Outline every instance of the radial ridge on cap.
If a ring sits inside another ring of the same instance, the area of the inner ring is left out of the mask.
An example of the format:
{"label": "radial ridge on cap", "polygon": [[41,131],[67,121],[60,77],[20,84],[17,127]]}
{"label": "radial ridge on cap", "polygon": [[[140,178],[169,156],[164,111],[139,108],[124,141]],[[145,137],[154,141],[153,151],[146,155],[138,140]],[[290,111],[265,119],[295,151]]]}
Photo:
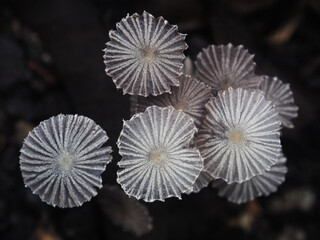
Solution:
{"label": "radial ridge on cap", "polygon": [[150,96],[146,98],[139,96],[136,107],[136,112],[143,112],[149,106],[155,105],[160,107],[173,106],[176,110],[180,110],[192,117],[195,122],[196,127],[200,127],[201,124],[206,114],[205,105],[209,100],[212,96],[210,87],[188,75],[181,75],[179,79],[179,87],[172,87],[172,94],[166,93],[159,96]]}
{"label": "radial ridge on cap", "polygon": [[193,186],[196,180],[203,168],[203,160],[198,150],[188,147],[194,135],[197,130],[192,119],[187,115],[181,111],[176,110],[171,106],[163,108],[155,106],[147,107],[145,112],[136,114],[128,121],[124,122],[123,129],[118,140],[119,153],[122,157],[122,160],[118,162],[120,169],[117,174],[118,176],[117,180],[127,194],[151,203],[156,200],[164,201],[166,198],[173,197],[181,198],[181,194],[190,190]]}
{"label": "radial ridge on cap", "polygon": [[144,11],[142,15],[134,14],[122,19],[116,26],[117,29],[109,32],[110,41],[106,43],[106,47],[104,50],[104,56],[105,70],[107,75],[111,76],[117,88],[122,89],[124,94],[147,96],[151,94],[155,96],[170,91],[171,86],[178,86],[179,82],[178,77],[182,74],[183,68],[183,62],[185,56],[183,52],[188,47],[185,41],[186,35],[178,32],[176,25],[171,25],[161,17],[157,18]]}
{"label": "radial ridge on cap", "polygon": [[279,119],[281,122],[282,126],[289,128],[293,128],[294,126],[292,122],[292,119],[298,116],[298,107],[294,103],[293,93],[290,89],[289,84],[284,84],[279,78],[275,77],[264,76],[264,78],[260,85],[259,89],[264,92],[265,96],[268,101],[271,101],[279,115]]}
{"label": "radial ridge on cap", "polygon": [[260,196],[267,196],[272,193],[277,191],[278,186],[284,182],[287,171],[286,162],[286,158],[281,153],[281,156],[273,166],[272,166],[270,170],[260,175],[255,176],[248,180],[241,183],[232,183],[228,185],[226,182],[219,180],[217,184],[213,183],[214,187],[217,187],[219,196],[226,197],[229,201],[234,203],[241,204],[255,199]]}
{"label": "radial ridge on cap", "polygon": [[250,54],[242,45],[234,46],[230,43],[226,45],[210,45],[202,50],[197,56],[195,63],[196,69],[196,78],[209,85],[213,90],[220,91],[226,90],[230,87],[235,88],[241,88],[249,90],[258,89],[261,79],[262,78],[254,74],[255,64],[253,60],[254,55]]}
{"label": "radial ridge on cap", "polygon": [[106,166],[111,160],[111,147],[102,147],[108,139],[105,131],[92,120],[84,116],[60,114],[42,122],[35,128],[31,131],[24,141],[21,151],[20,160],[20,166],[24,182],[26,186],[31,188],[32,192],[40,196],[41,200],[51,205],[63,208],[68,208],[80,206],[97,194],[97,189],[102,187],[101,173],[105,170]]}
{"label": "radial ridge on cap", "polygon": [[196,140],[196,145],[199,149],[204,160],[206,170],[216,179],[221,178],[229,184],[235,182],[240,183],[266,171],[276,162],[279,156],[281,147],[280,140],[280,124],[277,113],[273,108],[270,102],[258,91],[250,92],[246,90],[229,88],[227,91],[220,92],[217,97],[213,97],[206,105],[208,113],[198,134]]}

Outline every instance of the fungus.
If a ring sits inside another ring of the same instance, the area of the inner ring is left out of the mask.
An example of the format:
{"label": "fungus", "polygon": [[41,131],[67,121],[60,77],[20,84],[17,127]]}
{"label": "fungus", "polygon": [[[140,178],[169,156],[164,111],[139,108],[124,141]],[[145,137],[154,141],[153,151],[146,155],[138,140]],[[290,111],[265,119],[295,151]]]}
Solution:
{"label": "fungus", "polygon": [[112,77],[117,88],[122,88],[124,93],[133,95],[148,96],[149,94],[158,95],[166,92],[170,92],[170,87],[179,85],[178,77],[182,74],[183,63],[182,62],[185,57],[183,51],[188,47],[184,40],[186,35],[178,32],[176,25],[171,25],[161,17],[157,18],[144,11],[142,15],[134,14],[123,19],[116,25],[118,30],[109,32],[110,41],[106,43],[104,58],[106,67],[106,73]]}
{"label": "fungus", "polygon": [[210,45],[199,53],[195,62],[196,68],[196,78],[209,85],[213,90],[220,91],[227,90],[229,87],[236,88],[240,87],[247,90],[258,89],[261,78],[254,74],[255,64],[253,60],[254,55],[249,54],[247,49],[244,49],[242,45],[235,47],[230,43],[227,45]]}
{"label": "fungus", "polygon": [[212,182],[213,178],[210,173],[205,170],[202,170],[200,174],[196,181],[195,182],[193,186],[192,190],[189,191],[188,194],[193,193],[198,193],[202,188],[207,187],[211,180]]}
{"label": "fungus", "polygon": [[181,194],[191,190],[203,167],[203,160],[198,150],[189,147],[190,142],[197,130],[192,119],[187,115],[181,111],[177,111],[171,106],[163,108],[155,106],[147,107],[146,112],[135,114],[129,121],[125,121],[117,143],[122,160],[118,162],[120,169],[117,174],[118,176],[117,180],[127,194],[151,203],[156,200],[164,201],[165,198],[174,197],[181,199]]}
{"label": "fungus", "polygon": [[271,102],[267,101],[262,94],[256,91],[249,92],[240,88],[236,89],[230,88],[226,91],[220,92],[217,97],[213,97],[206,105],[208,113],[199,132],[196,140],[196,144],[199,148],[205,164],[205,170],[209,172],[215,179],[221,178],[229,184],[233,182],[242,182],[247,180],[270,169],[275,163],[279,156],[281,146],[280,143],[280,123],[276,112],[272,107]]}
{"label": "fungus", "polygon": [[134,95],[131,95],[129,99],[130,103],[130,117],[132,117],[136,112],[136,108],[138,100],[138,96]]}
{"label": "fungus", "polygon": [[177,110],[181,110],[187,114],[192,117],[195,122],[196,127],[200,126],[202,122],[206,112],[205,108],[205,104],[208,102],[212,95],[211,92],[211,88],[207,86],[203,83],[187,75],[182,75],[179,79],[180,83],[179,87],[172,87],[172,94],[166,93],[159,96],[150,96],[146,98],[142,97],[138,98],[137,108],[136,112],[142,112],[149,106],[154,105],[162,107],[173,106]]}
{"label": "fungus", "polygon": [[276,77],[265,76],[259,87],[261,91],[263,91],[267,100],[272,102],[279,116],[279,120],[281,121],[281,125],[288,128],[293,128],[294,126],[291,120],[292,119],[298,116],[298,107],[294,103],[293,93],[290,89],[289,84],[284,84],[281,80]]}
{"label": "fungus", "polygon": [[194,64],[192,60],[188,55],[184,60],[183,65],[183,73],[186,75],[194,76]]}
{"label": "fungus", "polygon": [[100,192],[98,200],[102,210],[111,220],[114,224],[121,227],[126,231],[132,232],[134,234],[139,237],[151,231],[153,227],[152,221],[152,217],[150,216],[147,208],[134,198],[129,198],[118,186],[112,185],[103,187]]}
{"label": "fungus", "polygon": [[20,166],[24,182],[26,187],[30,187],[34,194],[38,194],[42,200],[51,205],[66,208],[80,206],[97,194],[97,188],[102,188],[102,182],[100,174],[105,170],[106,166],[111,160],[111,147],[101,147],[108,139],[105,131],[92,120],[84,116],[60,114],[42,122],[30,132],[24,141],[20,157]]}
{"label": "fungus", "polygon": [[277,161],[271,168],[270,170],[260,175],[255,176],[248,180],[241,183],[234,183],[228,184],[223,181],[219,180],[212,185],[218,188],[219,196],[223,197],[225,196],[231,202],[239,204],[252,200],[262,195],[267,196],[272,192],[276,192],[279,185],[283,183],[285,179],[285,175],[287,171],[286,165],[285,167],[286,159],[281,153],[281,156]]}

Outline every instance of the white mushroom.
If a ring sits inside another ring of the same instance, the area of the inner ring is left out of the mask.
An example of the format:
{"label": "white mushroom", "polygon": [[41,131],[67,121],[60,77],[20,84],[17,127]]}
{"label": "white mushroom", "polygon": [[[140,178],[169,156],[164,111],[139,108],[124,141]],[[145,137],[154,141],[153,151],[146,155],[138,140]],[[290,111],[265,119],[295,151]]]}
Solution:
{"label": "white mushroom", "polygon": [[254,55],[249,54],[247,49],[240,45],[236,47],[229,43],[228,45],[210,45],[199,53],[195,62],[196,68],[196,78],[209,85],[213,90],[220,91],[226,90],[230,87],[234,88],[253,89],[258,89],[261,77],[254,74],[255,64],[253,60]]}
{"label": "white mushroom", "polygon": [[24,182],[26,186],[31,188],[34,193],[39,195],[41,199],[51,205],[66,208],[80,206],[97,194],[97,189],[102,187],[101,173],[105,170],[106,166],[111,160],[111,147],[101,147],[108,139],[105,131],[93,121],[87,117],[75,115],[66,115],[60,114],[42,122],[34,129],[29,134],[24,141],[20,157],[20,166]]}
{"label": "white mushroom", "polygon": [[240,88],[236,89],[230,88],[226,91],[220,92],[217,97],[213,97],[206,106],[208,113],[205,119],[202,127],[199,131],[196,143],[205,162],[205,170],[209,172],[215,179],[221,178],[229,184],[235,182],[240,183],[249,179],[270,169],[275,163],[279,157],[281,148],[280,139],[280,123],[278,119],[277,113],[272,107],[271,102],[267,101],[261,93],[256,91],[249,92]]}
{"label": "white mushroom", "polygon": [[290,89],[289,84],[284,84],[281,80],[276,77],[265,76],[259,87],[261,91],[263,91],[267,100],[271,101],[279,115],[279,120],[281,121],[281,125],[288,128],[293,128],[294,126],[292,122],[292,119],[298,116],[298,107],[294,103],[293,93]]}
{"label": "white mushroom", "polygon": [[213,186],[218,188],[219,196],[226,197],[231,202],[239,204],[247,202],[255,199],[260,196],[267,196],[272,193],[277,191],[278,186],[284,182],[287,171],[287,167],[285,165],[286,159],[282,154],[276,163],[272,166],[270,170],[260,175],[255,176],[248,180],[241,183],[234,183],[228,184],[223,181],[219,180],[214,182]]}
{"label": "white mushroom", "polygon": [[151,231],[153,227],[152,218],[149,213],[148,209],[143,205],[135,198],[130,198],[126,195],[122,189],[115,185],[107,185],[102,188],[99,194],[98,200],[102,210],[110,219],[114,224],[121,227],[126,231],[132,232],[134,234],[139,237]]}
{"label": "white mushroom", "polygon": [[193,186],[203,167],[203,160],[198,150],[189,147],[190,142],[197,130],[192,119],[187,115],[181,111],[177,111],[172,106],[164,108],[152,106],[147,108],[145,112],[134,115],[129,121],[125,121],[122,131],[118,140],[119,154],[122,155],[122,160],[118,164],[121,169],[117,173],[118,177],[117,180],[127,194],[151,203],[156,200],[164,201],[165,198],[174,197],[181,198],[181,194],[190,190]]}

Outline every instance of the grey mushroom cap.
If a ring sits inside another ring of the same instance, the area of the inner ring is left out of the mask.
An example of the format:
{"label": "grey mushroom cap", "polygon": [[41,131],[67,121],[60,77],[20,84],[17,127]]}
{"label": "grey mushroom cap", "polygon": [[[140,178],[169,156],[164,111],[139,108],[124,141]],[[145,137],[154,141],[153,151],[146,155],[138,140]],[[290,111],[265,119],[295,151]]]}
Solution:
{"label": "grey mushroom cap", "polygon": [[135,13],[121,20],[117,25],[117,29],[109,32],[110,41],[106,43],[106,47],[104,50],[104,62],[106,66],[105,70],[107,75],[111,76],[117,88],[122,89],[124,94],[144,96],[152,95],[156,96],[166,92],[170,92],[171,86],[178,86],[179,82],[178,78],[183,72],[183,61],[185,57],[183,51],[189,47],[185,42],[186,35],[179,33],[177,25],[171,25],[161,17],[157,18],[145,11],[140,15]]}
{"label": "grey mushroom cap", "polygon": [[203,169],[200,174],[193,186],[192,190],[186,193],[188,194],[193,193],[197,193],[201,191],[203,188],[207,187],[212,180],[214,180],[214,179],[208,171],[204,170]]}
{"label": "grey mushroom cap", "polygon": [[218,188],[218,192],[220,197],[226,197],[229,201],[234,203],[241,204],[255,199],[260,196],[267,196],[274,192],[276,192],[279,185],[281,185],[285,180],[285,175],[287,172],[286,162],[286,158],[281,153],[281,156],[276,163],[272,166],[270,170],[260,175],[255,176],[248,180],[241,183],[236,183],[228,184],[221,180],[213,182],[213,187]]}
{"label": "grey mushroom cap", "polygon": [[179,87],[172,87],[172,94],[166,93],[159,96],[139,97],[136,106],[136,112],[143,112],[149,106],[155,105],[162,107],[173,106],[176,110],[180,110],[189,115],[194,120],[196,127],[199,128],[206,114],[205,104],[209,101],[212,96],[211,89],[210,87],[194,78],[188,75],[181,75],[179,78]]}
{"label": "grey mushroom cap", "polygon": [[105,185],[100,191],[98,199],[102,210],[104,214],[106,214],[115,225],[122,227],[124,231],[128,231],[134,234],[139,237],[149,232],[153,229],[152,217],[151,217],[147,208],[136,199],[128,197],[125,193],[119,186],[115,185]]}
{"label": "grey mushroom cap", "polygon": [[236,88],[240,87],[244,89],[251,90],[258,89],[261,78],[254,73],[256,63],[253,61],[254,55],[249,54],[248,50],[242,46],[244,45],[234,46],[230,43],[226,45],[210,45],[199,53],[195,61],[196,71],[196,78],[208,85],[214,90],[218,92],[220,91],[227,90],[229,87]]}
{"label": "grey mushroom cap", "polygon": [[226,91],[220,92],[217,97],[213,97],[206,105],[208,113],[198,134],[196,140],[196,145],[199,149],[204,160],[206,170],[216,179],[221,178],[229,184],[235,182],[240,183],[266,171],[276,162],[280,154],[281,145],[280,142],[280,123],[277,112],[272,107],[271,102],[267,101],[259,91],[248,92],[247,90],[230,88]]}
{"label": "grey mushroom cap", "polygon": [[148,202],[152,202],[157,200],[164,201],[166,198],[173,197],[181,198],[181,194],[191,190],[196,180],[203,168],[203,160],[198,150],[189,147],[191,141],[194,135],[197,130],[192,119],[187,115],[181,111],[176,110],[171,106],[163,108],[155,106],[147,107],[145,112],[136,114],[128,121],[124,122],[123,130],[120,134],[118,141],[119,154],[122,156],[122,160],[118,163],[120,169],[117,174],[118,176],[117,181],[128,195]]}
{"label": "grey mushroom cap", "polygon": [[106,166],[111,160],[111,147],[102,147],[108,139],[105,131],[92,120],[84,116],[60,114],[42,122],[35,128],[31,131],[24,141],[20,157],[20,166],[24,182],[26,187],[30,187],[34,194],[38,194],[43,201],[53,206],[57,206],[63,208],[68,208],[80,206],[97,194],[97,189],[102,187],[101,173],[105,170]]}

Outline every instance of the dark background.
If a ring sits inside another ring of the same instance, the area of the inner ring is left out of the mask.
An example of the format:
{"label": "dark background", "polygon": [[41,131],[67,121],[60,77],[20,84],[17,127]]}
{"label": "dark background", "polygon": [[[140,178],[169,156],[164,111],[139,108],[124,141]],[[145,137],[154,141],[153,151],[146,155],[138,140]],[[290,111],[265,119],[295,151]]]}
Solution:
{"label": "dark background", "polygon": [[81,207],[73,209],[59,209],[48,206],[24,187],[19,167],[19,150],[27,133],[41,121],[60,113],[77,113],[91,118],[106,130],[110,138],[109,143],[113,149],[113,161],[103,174],[104,183],[116,183],[116,164],[120,158],[115,144],[122,127],[122,119],[129,119],[129,98],[116,89],[111,79],[105,75],[102,50],[108,39],[108,31],[128,13],[141,13],[144,9],[156,16],[162,16],[172,24],[178,24],[180,32],[188,34],[187,41],[189,48],[186,52],[194,60],[198,52],[209,44],[242,44],[255,54],[256,72],[278,77],[291,85],[296,103],[299,107],[299,117],[294,120],[295,128],[283,131],[282,142],[289,170],[286,181],[276,193],[239,206],[217,196],[217,192],[209,187],[196,194],[182,196],[184,200],[169,199],[164,203],[158,202],[146,205],[154,219],[154,230],[142,239],[274,239],[285,240],[320,239],[320,212],[318,183],[320,179],[319,139],[320,40],[320,0],[284,0],[221,0],[217,1],[203,0],[147,0],[143,1],[123,0],[31,0],[27,1],[11,0],[1,0],[0,5],[0,239],[135,239],[134,235],[122,231],[102,214],[96,197]]}

